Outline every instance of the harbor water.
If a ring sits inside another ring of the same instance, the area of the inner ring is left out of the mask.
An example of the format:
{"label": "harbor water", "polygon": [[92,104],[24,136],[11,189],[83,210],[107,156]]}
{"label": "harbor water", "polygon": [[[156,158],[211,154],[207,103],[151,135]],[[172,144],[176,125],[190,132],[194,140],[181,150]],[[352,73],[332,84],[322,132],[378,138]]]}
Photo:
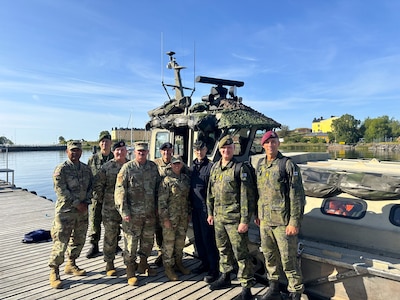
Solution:
{"label": "harbor water", "polygon": [[[55,201],[56,197],[53,188],[52,175],[56,166],[66,160],[67,156],[65,151],[28,151],[24,152],[0,152],[0,169],[7,167],[14,170],[14,186],[26,189],[50,200]],[[330,153],[332,158],[359,158],[368,159],[375,158],[379,160],[383,160],[400,161],[400,152],[389,152],[385,151],[381,152],[359,152],[354,150],[344,151]],[[88,158],[92,155],[92,151],[87,150],[82,153],[81,161],[87,164]],[[0,172],[0,179],[5,180],[5,174]],[[306,149],[295,149],[298,151],[306,151]],[[8,156],[8,166],[5,164]],[[9,174],[9,182],[11,180]]]}

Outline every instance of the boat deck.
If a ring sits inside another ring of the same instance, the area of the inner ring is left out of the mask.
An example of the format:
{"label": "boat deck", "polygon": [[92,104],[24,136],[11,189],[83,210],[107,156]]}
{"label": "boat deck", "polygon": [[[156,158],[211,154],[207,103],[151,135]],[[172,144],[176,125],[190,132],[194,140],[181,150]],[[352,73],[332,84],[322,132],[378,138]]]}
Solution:
{"label": "boat deck", "polygon": [[[122,257],[118,255],[115,261],[117,272],[117,277],[109,277],[105,275],[105,263],[101,256],[87,260],[85,255],[89,247],[88,239],[77,264],[87,271],[87,276],[80,277],[64,274],[62,265],[60,269],[60,274],[63,281],[63,288],[58,290],[51,288],[48,281],[49,275],[48,259],[53,242],[26,244],[21,242],[25,233],[39,229],[50,230],[54,214],[54,203],[29,192],[0,181],[0,221],[2,227],[0,231],[0,299],[146,299],[234,299],[241,291],[240,283],[234,278],[232,288],[216,291],[211,291],[202,279],[205,274],[180,276],[178,281],[171,282],[165,277],[163,268],[158,268],[158,277],[139,276],[139,285],[134,287],[128,286]],[[184,266],[192,269],[199,265],[199,260],[193,256],[193,246],[188,246],[185,250]],[[258,282],[252,290],[254,295],[261,295],[266,292],[266,288]],[[153,264],[156,255],[150,257],[149,262]],[[119,246],[123,247],[121,241]]]}

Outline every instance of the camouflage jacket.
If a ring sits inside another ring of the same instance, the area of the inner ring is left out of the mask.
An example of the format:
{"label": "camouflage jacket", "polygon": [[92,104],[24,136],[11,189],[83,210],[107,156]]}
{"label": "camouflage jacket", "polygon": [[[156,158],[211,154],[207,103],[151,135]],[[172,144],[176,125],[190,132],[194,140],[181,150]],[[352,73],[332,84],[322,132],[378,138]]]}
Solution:
{"label": "camouflage jacket", "polygon": [[221,160],[215,163],[211,169],[207,195],[207,207],[208,215],[217,216],[225,222],[236,224],[243,223],[248,224],[255,211],[255,202],[253,197],[249,197],[250,190],[256,188],[256,184],[249,180],[248,175],[250,171],[244,163],[240,170],[240,179],[235,179],[235,168],[236,160],[232,159],[225,167],[221,167]]}
{"label": "camouflage jacket", "polygon": [[103,209],[115,210],[115,205],[114,196],[115,186],[117,175],[120,170],[122,165],[115,160],[116,159],[111,159],[111,160],[102,165],[100,169],[94,178],[93,193],[93,199],[97,200],[98,202],[103,203]]}
{"label": "camouflage jacket", "polygon": [[171,172],[171,174],[166,176],[163,180],[160,186],[158,196],[158,212],[161,220],[167,220],[165,219],[173,220],[183,216],[187,217],[190,211],[189,202],[190,178],[185,174],[176,175],[175,173]]}
{"label": "camouflage jacket", "polygon": [[257,182],[259,195],[258,206],[258,217],[266,222],[268,226],[289,225],[299,227],[301,222],[304,211],[305,197],[300,170],[298,166],[289,159],[286,163],[286,172],[288,176],[288,183],[280,181],[279,161],[283,156],[279,151],[277,157],[271,162],[267,162],[266,158],[260,162],[257,171]]}
{"label": "camouflage jacket", "polygon": [[92,173],[89,167],[80,161],[78,166],[76,166],[69,159],[56,167],[53,174],[54,189],[57,196],[56,211],[60,211],[65,212],[75,210],[79,203],[84,203],[91,204],[91,198],[93,179]]}
{"label": "camouflage jacket", "polygon": [[117,176],[114,197],[116,207],[122,217],[140,215],[155,215],[155,210],[159,185],[161,180],[156,164],[151,161],[146,161],[146,163],[142,165],[135,161],[130,161],[123,165]]}
{"label": "camouflage jacket", "polygon": [[99,171],[101,166],[108,161],[114,158],[114,156],[112,152],[107,156],[103,156],[101,152],[100,152],[93,154],[88,160],[88,166],[91,168],[93,176],[96,176],[97,172]]}

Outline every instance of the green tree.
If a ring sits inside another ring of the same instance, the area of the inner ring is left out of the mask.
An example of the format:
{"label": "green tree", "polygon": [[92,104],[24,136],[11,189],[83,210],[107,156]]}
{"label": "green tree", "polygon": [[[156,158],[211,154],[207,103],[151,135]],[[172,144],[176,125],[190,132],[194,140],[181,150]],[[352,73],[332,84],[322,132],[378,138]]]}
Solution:
{"label": "green tree", "polygon": [[280,138],[284,138],[288,136],[290,132],[289,128],[290,127],[286,125],[282,125],[281,128],[282,129],[278,132],[280,133],[278,133]]}
{"label": "green tree", "polygon": [[65,138],[63,136],[59,136],[58,140],[59,142],[59,144],[65,144],[66,142]]}
{"label": "green tree", "polygon": [[359,132],[360,120],[355,119],[355,117],[349,114],[345,114],[332,122],[333,133],[337,142],[344,142],[347,144],[353,144],[358,142],[360,137],[361,137]]}
{"label": "green tree", "polygon": [[5,136],[1,136],[0,139],[0,144],[8,144],[13,145],[13,142],[6,137]]}
{"label": "green tree", "polygon": [[364,122],[365,132],[364,137],[366,142],[384,142],[388,140],[388,139],[392,137],[392,132],[391,121],[390,121],[388,116],[385,116],[387,115],[376,118],[367,118]]}

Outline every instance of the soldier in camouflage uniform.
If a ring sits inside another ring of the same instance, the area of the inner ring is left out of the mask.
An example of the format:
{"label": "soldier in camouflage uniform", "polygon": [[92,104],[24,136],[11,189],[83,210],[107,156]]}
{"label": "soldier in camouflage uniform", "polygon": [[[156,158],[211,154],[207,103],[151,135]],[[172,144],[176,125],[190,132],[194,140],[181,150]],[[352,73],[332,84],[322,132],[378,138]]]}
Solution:
{"label": "soldier in camouflage uniform", "polygon": [[50,256],[49,265],[51,269],[50,274],[50,285],[54,288],[60,288],[62,284],[59,273],[59,267],[64,261],[64,254],[67,249],[69,259],[63,271],[67,274],[72,274],[78,276],[84,276],[86,272],[78,267],[75,261],[79,257],[85,242],[88,225],[88,206],[91,200],[92,186],[93,177],[90,168],[85,164],[79,161],[82,154],[82,146],[80,141],[69,141],[67,144],[67,161],[57,166],[53,175],[54,188],[57,196],[57,201],[55,207],[55,216],[51,232],[53,243],[52,251]]}
{"label": "soldier in camouflage uniform", "polygon": [[252,190],[256,188],[255,183],[249,178],[250,171],[248,166],[244,164],[241,166],[239,179],[235,178],[235,166],[237,162],[233,157],[235,144],[230,136],[225,136],[220,141],[218,145],[221,155],[221,159],[213,165],[210,174],[207,197],[208,224],[215,226],[216,243],[219,251],[221,276],[217,280],[210,284],[210,289],[215,290],[230,287],[231,283],[230,274],[234,267],[236,258],[239,268],[237,276],[242,286],[242,292],[236,299],[252,299],[251,288],[255,283],[252,264],[250,259],[248,247],[248,230],[250,219],[254,213],[256,200],[253,196]]}
{"label": "soldier in camouflage uniform", "polygon": [[[137,279],[135,272],[137,267],[136,260],[137,253],[140,256],[142,265],[149,275],[156,275],[149,272],[152,271],[147,264],[147,259],[151,252],[154,240],[155,222],[155,213],[158,190],[160,183],[160,176],[156,165],[154,162],[147,160],[148,150],[148,144],[144,142],[135,142],[134,147],[135,159],[123,165],[117,176],[114,198],[116,206],[122,218],[122,226],[124,234],[125,247],[124,256],[124,262],[126,266],[127,279],[129,285],[137,285]],[[139,244],[139,250],[137,249]]]}
{"label": "soldier in camouflage uniform", "polygon": [[298,234],[304,210],[305,196],[303,187],[301,174],[298,166],[290,160],[286,160],[286,168],[287,180],[280,177],[279,161],[284,157],[278,150],[280,144],[278,136],[275,131],[268,131],[262,136],[261,143],[266,153],[266,157],[259,164],[257,172],[257,182],[259,195],[258,206],[258,217],[255,222],[260,226],[261,244],[266,263],[266,268],[268,272],[269,281],[269,288],[266,294],[258,299],[267,300],[281,299],[279,286],[280,270],[281,266],[288,280],[288,290],[290,293],[290,299],[294,299],[299,300],[304,289],[302,281],[302,275],[297,255]]}
{"label": "soldier in camouflage uniform", "polygon": [[163,239],[162,249],[163,261],[166,276],[172,281],[179,279],[173,269],[173,266],[184,275],[190,274],[190,270],[184,267],[182,261],[187,229],[188,229],[189,207],[189,202],[190,178],[185,174],[181,173],[183,165],[182,157],[176,156],[171,158],[170,171],[166,177],[164,177],[159,189],[158,208],[159,216],[162,227]]}
{"label": "soldier in camouflage uniform", "polygon": [[[154,162],[157,165],[161,178],[163,178],[169,173],[171,173],[171,168],[169,168],[172,156],[173,156],[174,149],[173,145],[169,142],[164,142],[159,149],[161,154],[161,157],[155,159]],[[162,246],[163,237],[162,230],[162,225],[160,222],[158,214],[158,208],[157,210],[155,236],[156,246],[158,249],[158,256],[155,262],[158,266],[162,266],[162,250],[161,252]],[[182,173],[189,175],[189,170],[185,164],[182,169]]]}
{"label": "soldier in camouflage uniform", "polygon": [[116,271],[114,266],[115,250],[118,244],[118,239],[120,231],[121,216],[115,207],[114,194],[115,186],[117,175],[123,164],[128,162],[126,145],[124,141],[119,141],[113,145],[112,150],[114,158],[102,165],[94,180],[93,197],[97,202],[102,203],[102,217],[104,228],[103,254],[106,265],[106,272],[107,276],[116,276]]}
{"label": "soldier in camouflage uniform", "polygon": [[[88,252],[86,256],[88,258],[92,258],[99,254],[99,249],[98,244],[100,239],[101,233],[102,211],[102,199],[92,199],[92,203],[90,207],[90,239],[91,247]],[[115,157],[111,151],[112,142],[110,133],[107,131],[102,131],[99,135],[99,142],[100,152],[92,155],[88,160],[88,164],[91,169],[94,177],[96,175],[102,165]]]}

